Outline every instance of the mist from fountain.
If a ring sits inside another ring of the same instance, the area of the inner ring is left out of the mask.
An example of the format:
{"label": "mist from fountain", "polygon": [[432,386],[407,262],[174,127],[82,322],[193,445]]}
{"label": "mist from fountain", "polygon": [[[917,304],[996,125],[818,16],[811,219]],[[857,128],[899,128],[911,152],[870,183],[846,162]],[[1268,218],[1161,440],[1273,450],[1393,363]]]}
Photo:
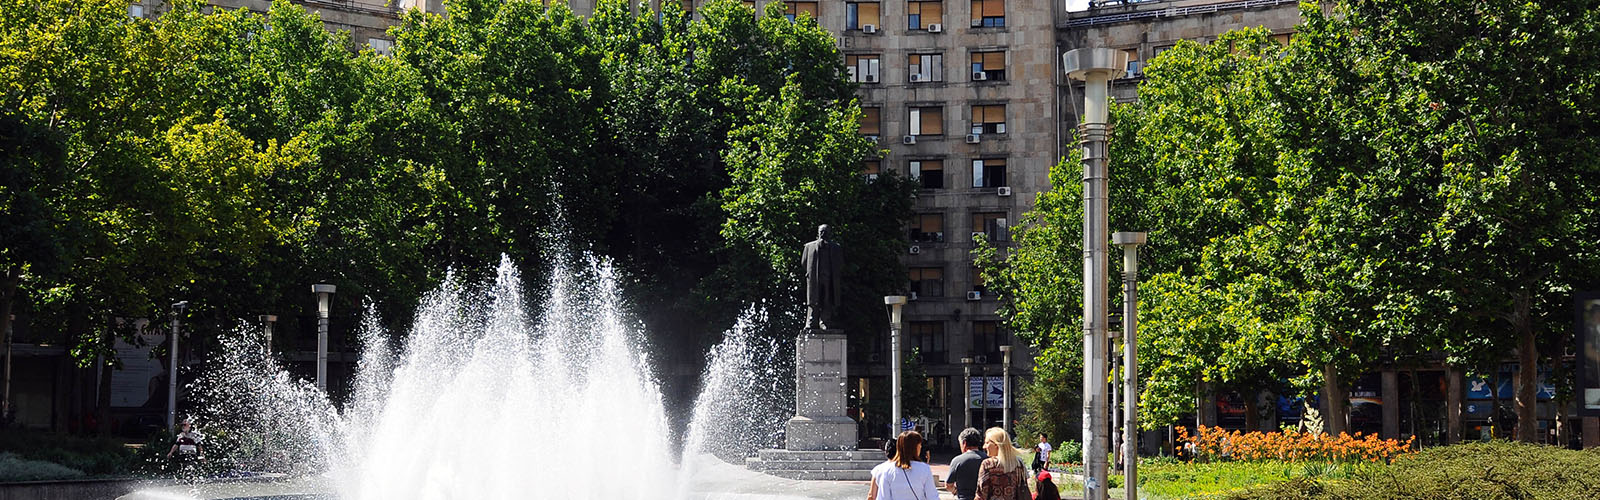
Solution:
{"label": "mist from fountain", "polygon": [[292,377],[259,347],[263,339],[247,327],[225,340],[223,358],[195,385],[204,420],[226,438],[227,454],[239,469],[319,476],[339,499],[661,498],[836,498],[860,496],[855,487],[807,486],[746,471],[739,464],[756,449],[777,446],[784,420],[793,412],[793,345],[755,334],[769,317],[757,308],[747,311],[711,352],[681,449],[675,449],[660,390],[642,346],[642,328],[626,321],[616,271],[598,258],[556,266],[536,295],[545,297],[532,314],[516,267],[503,257],[493,284],[475,287],[452,275],[423,299],[404,342],[395,350],[373,311],[366,311],[359,335],[363,348],[350,398],[341,413],[315,385]]}

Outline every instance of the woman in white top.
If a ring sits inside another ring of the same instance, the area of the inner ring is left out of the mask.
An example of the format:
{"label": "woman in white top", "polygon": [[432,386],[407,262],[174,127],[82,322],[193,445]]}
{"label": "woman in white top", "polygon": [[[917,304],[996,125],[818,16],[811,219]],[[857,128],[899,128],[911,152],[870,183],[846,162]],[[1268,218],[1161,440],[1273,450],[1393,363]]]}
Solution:
{"label": "woman in white top", "polygon": [[914,431],[907,431],[900,434],[896,441],[896,453],[893,459],[877,466],[872,471],[873,480],[869,494],[869,500],[939,500],[939,493],[930,466],[924,462],[915,460],[920,456],[923,439],[921,435]]}

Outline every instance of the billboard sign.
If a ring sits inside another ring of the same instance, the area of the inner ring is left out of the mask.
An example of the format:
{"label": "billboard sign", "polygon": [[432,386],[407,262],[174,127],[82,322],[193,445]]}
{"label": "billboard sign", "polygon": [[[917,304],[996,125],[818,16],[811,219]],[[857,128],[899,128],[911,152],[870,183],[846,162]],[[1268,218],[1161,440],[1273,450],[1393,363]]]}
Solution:
{"label": "billboard sign", "polygon": [[1583,416],[1600,416],[1600,292],[1584,292],[1576,294],[1576,323],[1578,352],[1576,358],[1577,375],[1576,380],[1577,394],[1579,398],[1579,414]]}
{"label": "billboard sign", "polygon": [[1004,396],[1004,377],[972,377],[969,384],[967,401],[969,409],[979,409],[984,408],[986,399],[988,408],[1001,408],[1005,405]]}

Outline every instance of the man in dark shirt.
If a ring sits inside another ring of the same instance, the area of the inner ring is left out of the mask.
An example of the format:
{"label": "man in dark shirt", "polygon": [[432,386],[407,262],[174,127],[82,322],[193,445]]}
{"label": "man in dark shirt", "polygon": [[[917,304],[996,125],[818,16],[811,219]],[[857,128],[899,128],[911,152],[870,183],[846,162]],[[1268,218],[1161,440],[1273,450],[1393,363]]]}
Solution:
{"label": "man in dark shirt", "polygon": [[944,480],[949,491],[956,495],[958,500],[970,500],[974,498],[981,463],[987,457],[982,447],[984,436],[978,429],[968,427],[960,433],[958,440],[963,452],[951,461],[948,472]]}

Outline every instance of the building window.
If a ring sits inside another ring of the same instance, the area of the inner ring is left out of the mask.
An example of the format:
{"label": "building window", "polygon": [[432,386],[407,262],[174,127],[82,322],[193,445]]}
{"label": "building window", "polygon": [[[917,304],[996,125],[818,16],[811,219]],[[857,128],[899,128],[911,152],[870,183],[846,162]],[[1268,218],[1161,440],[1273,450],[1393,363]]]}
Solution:
{"label": "building window", "polygon": [[880,107],[863,107],[861,120],[860,133],[864,135],[876,137],[880,134]]}
{"label": "building window", "polygon": [[944,323],[940,321],[913,321],[908,324],[907,333],[910,347],[917,349],[924,365],[931,364],[946,364],[947,350]]}
{"label": "building window", "polygon": [[385,56],[392,56],[393,41],[377,38],[369,38],[367,41],[368,46],[377,54]]}
{"label": "building window", "polygon": [[847,73],[851,81],[862,83],[876,83],[880,82],[879,76],[880,56],[876,54],[864,54],[860,55],[845,55]]}
{"label": "building window", "polygon": [[692,14],[694,11],[694,4],[693,0],[682,0],[681,5],[682,9],[685,13]]}
{"label": "building window", "polygon": [[746,7],[754,11],[756,10],[756,2],[749,0],[745,0],[741,3]]}
{"label": "building window", "polygon": [[975,212],[972,216],[972,222],[971,231],[974,233],[984,233],[987,239],[991,242],[995,242],[1002,241],[1002,237],[1006,226],[1006,212]]}
{"label": "building window", "polygon": [[863,174],[868,181],[876,180],[881,172],[881,160],[868,160],[863,162]]}
{"label": "building window", "polygon": [[938,136],[943,135],[942,124],[943,124],[942,107],[935,106],[931,107],[909,107],[909,115],[910,135],[917,136]]}
{"label": "building window", "polygon": [[989,52],[971,52],[971,69],[973,81],[1006,81],[1006,55],[1004,51],[991,51]]}
{"label": "building window", "polygon": [[943,269],[936,267],[915,267],[908,270],[910,282],[910,292],[920,297],[943,297]]}
{"label": "building window", "polygon": [[908,169],[911,178],[920,183],[922,189],[941,189],[945,188],[942,160],[915,160],[909,162]]}
{"label": "building window", "polygon": [[910,1],[908,5],[908,30],[926,30],[928,25],[944,23],[942,19],[943,14],[941,1]]}
{"label": "building window", "polygon": [[[970,274],[971,290],[979,292],[987,292],[985,281],[981,268],[975,261],[969,269]],[[991,236],[990,241],[995,241]]]}
{"label": "building window", "polygon": [[1004,6],[1004,0],[971,0],[971,27],[1005,27]]}
{"label": "building window", "polygon": [[973,176],[973,188],[990,188],[1006,186],[1006,160],[1002,158],[993,158],[989,159],[976,159],[972,161]]}
{"label": "building window", "polygon": [[908,58],[908,78],[910,82],[932,82],[943,81],[942,60],[942,54],[910,54]]}
{"label": "building window", "polygon": [[787,19],[794,22],[801,13],[807,14],[815,20],[818,16],[818,2],[812,1],[794,1],[792,2],[784,2],[785,8],[784,14]]}
{"label": "building window", "polygon": [[1127,61],[1126,72],[1123,78],[1134,78],[1142,76],[1143,61],[1139,59],[1139,52],[1137,48],[1123,50],[1127,55]]}
{"label": "building window", "polygon": [[990,362],[1001,360],[1001,355],[999,347],[1007,343],[1007,336],[996,321],[972,321],[972,355],[977,356],[986,356]]}
{"label": "building window", "polygon": [[[930,413],[934,415],[939,415],[945,413],[948,405],[949,395],[949,386],[948,388],[949,377],[928,377],[927,380],[930,398],[929,403]],[[948,354],[945,354],[941,363],[948,363]],[[931,432],[936,429],[930,429]]]}
{"label": "building window", "polygon": [[1285,46],[1289,45],[1292,39],[1292,33],[1283,33],[1271,35],[1271,39],[1275,41],[1281,45]]}
{"label": "building window", "polygon": [[851,2],[846,4],[846,30],[862,30],[864,25],[880,26],[880,5],[876,2]]}
{"label": "building window", "polygon": [[971,109],[971,134],[997,134],[1006,132],[1006,107],[1003,103],[999,105],[974,105]]}
{"label": "building window", "polygon": [[933,213],[931,214],[918,214],[913,216],[909,237],[912,242],[928,242],[935,243],[944,241],[943,223],[944,224],[943,214]]}

